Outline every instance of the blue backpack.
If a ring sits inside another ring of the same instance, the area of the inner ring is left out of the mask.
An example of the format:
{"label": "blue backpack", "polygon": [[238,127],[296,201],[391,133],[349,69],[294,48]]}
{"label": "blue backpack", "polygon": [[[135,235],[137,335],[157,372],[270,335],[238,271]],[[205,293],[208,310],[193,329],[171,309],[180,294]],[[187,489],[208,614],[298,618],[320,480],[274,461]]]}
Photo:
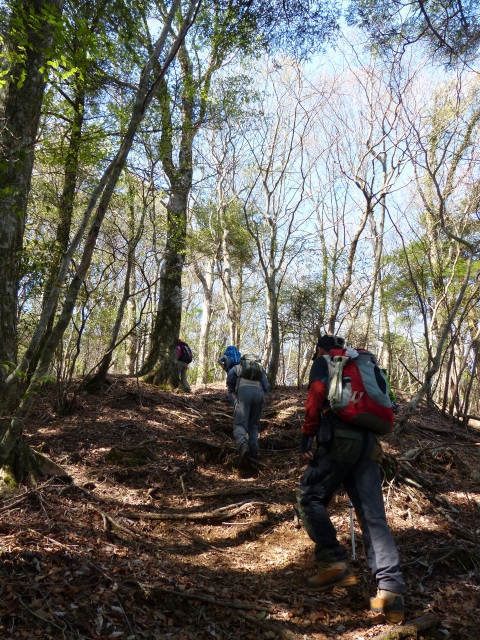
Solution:
{"label": "blue backpack", "polygon": [[224,355],[230,360],[231,366],[234,366],[240,364],[241,360],[241,355],[237,348],[234,346],[228,346],[225,351]]}

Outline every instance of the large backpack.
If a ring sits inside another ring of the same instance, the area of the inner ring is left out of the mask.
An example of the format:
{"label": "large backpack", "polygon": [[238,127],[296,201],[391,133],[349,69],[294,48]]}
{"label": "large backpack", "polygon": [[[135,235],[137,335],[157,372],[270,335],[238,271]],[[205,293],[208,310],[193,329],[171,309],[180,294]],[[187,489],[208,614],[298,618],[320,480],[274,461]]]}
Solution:
{"label": "large backpack", "polygon": [[364,428],[374,432],[379,435],[386,435],[392,431],[394,420],[394,415],[386,377],[380,368],[374,354],[364,349],[344,349],[338,348],[329,350],[330,355],[322,356],[328,361],[329,375],[329,386],[328,399],[332,410],[344,421]]}
{"label": "large backpack", "polygon": [[245,379],[253,381],[261,381],[263,376],[263,369],[259,361],[254,356],[244,355],[241,357],[239,377]]}
{"label": "large backpack", "polygon": [[227,346],[227,347],[224,354],[229,360],[229,365],[228,369],[229,369],[233,366],[240,364],[241,360],[241,355],[238,349],[234,346]]}
{"label": "large backpack", "polygon": [[193,358],[191,350],[187,343],[183,342],[179,342],[179,345],[181,350],[181,354],[179,358],[179,360],[187,364],[189,364],[192,362]]}

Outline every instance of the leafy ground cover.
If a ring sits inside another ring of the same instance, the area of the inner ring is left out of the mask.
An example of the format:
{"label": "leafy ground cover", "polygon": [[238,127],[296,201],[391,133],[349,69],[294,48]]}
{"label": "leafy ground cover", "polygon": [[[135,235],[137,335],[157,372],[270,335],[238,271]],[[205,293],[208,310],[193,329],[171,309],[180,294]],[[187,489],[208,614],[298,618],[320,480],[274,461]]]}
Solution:
{"label": "leafy ground cover", "polygon": [[[295,512],[295,495],[304,465],[297,451],[306,392],[283,388],[269,394],[262,424],[260,474],[256,479],[240,480],[236,472],[230,409],[222,385],[194,389],[192,394],[166,392],[128,378],[115,378],[101,395],[81,397],[70,416],[56,415],[50,396],[43,397],[25,428],[29,443],[61,464],[74,482],[52,478],[33,487],[22,487],[3,495],[0,528],[0,638],[161,640],[220,639],[329,639],[358,640],[411,637],[460,640],[480,638],[479,534],[480,530],[480,428],[460,426],[425,407],[418,411],[404,433],[385,438],[385,498],[389,522],[401,552],[409,593],[406,601],[407,619],[416,625],[395,628],[368,614],[368,599],[375,589],[363,556],[360,531],[355,524],[355,568],[360,579],[357,586],[319,594],[306,589],[305,579],[314,569],[311,543]],[[331,509],[341,540],[352,549],[348,497],[337,495]]]}

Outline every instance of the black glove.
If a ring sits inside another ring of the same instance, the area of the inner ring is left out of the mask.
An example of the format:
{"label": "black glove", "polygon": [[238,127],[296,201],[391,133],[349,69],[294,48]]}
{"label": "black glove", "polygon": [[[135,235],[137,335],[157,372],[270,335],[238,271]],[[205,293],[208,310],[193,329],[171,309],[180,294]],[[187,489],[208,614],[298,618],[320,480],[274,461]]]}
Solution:
{"label": "black glove", "polygon": [[302,434],[302,436],[300,444],[300,451],[301,453],[305,453],[310,452],[313,444],[314,436],[312,435],[306,434]]}

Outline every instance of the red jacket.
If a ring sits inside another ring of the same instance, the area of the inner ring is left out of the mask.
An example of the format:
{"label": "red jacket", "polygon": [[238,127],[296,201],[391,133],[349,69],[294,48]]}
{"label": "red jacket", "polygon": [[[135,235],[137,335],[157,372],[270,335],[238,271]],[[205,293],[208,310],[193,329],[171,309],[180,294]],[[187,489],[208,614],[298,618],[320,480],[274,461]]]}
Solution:
{"label": "red jacket", "polygon": [[320,416],[326,402],[326,385],[323,381],[317,380],[313,380],[309,386],[305,409],[305,417],[302,429],[302,433],[310,435],[315,435],[318,431]]}
{"label": "red jacket", "polygon": [[319,427],[321,414],[328,404],[327,399],[328,369],[328,365],[326,359],[322,357],[317,357],[314,361],[311,368],[309,378],[309,386],[305,409],[305,419],[302,428],[302,433],[308,435],[316,435]]}

